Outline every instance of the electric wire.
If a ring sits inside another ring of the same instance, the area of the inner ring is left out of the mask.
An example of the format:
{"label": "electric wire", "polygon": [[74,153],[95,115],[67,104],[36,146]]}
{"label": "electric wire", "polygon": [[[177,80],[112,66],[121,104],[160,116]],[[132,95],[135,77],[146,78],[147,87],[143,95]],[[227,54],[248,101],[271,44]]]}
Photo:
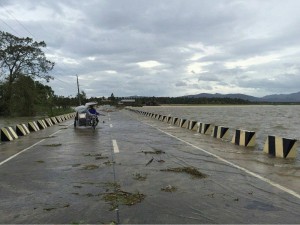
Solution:
{"label": "electric wire", "polygon": [[[38,38],[24,25],[11,13],[7,10],[5,6],[0,2],[0,7],[2,7],[9,16],[10,17],[14,20],[32,37],[37,40]],[[18,31],[17,31],[11,26],[2,19],[0,18],[1,21],[9,28],[13,31],[19,36],[21,36]],[[66,85],[73,88],[74,86],[69,83],[66,82],[61,80],[56,77],[54,77],[54,79],[60,81],[58,82],[62,82]],[[64,75],[58,70],[62,70],[59,65],[55,64],[56,68],[58,69],[57,74]],[[52,52],[50,50],[46,45],[45,49],[50,53]],[[43,26],[42,28],[44,29]]]}

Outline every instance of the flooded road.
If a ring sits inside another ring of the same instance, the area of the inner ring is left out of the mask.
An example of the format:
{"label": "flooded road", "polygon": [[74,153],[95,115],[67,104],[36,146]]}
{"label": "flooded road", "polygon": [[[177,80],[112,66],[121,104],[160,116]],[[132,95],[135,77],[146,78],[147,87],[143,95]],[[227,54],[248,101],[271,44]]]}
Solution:
{"label": "flooded road", "polygon": [[[103,118],[106,122],[100,124],[95,131],[88,128],[74,128],[71,121],[31,134],[16,141],[2,144],[0,154],[0,199],[0,223],[57,223],[61,224],[80,223],[106,224],[111,222],[127,224],[163,224],[238,223],[242,224],[253,223],[296,223],[300,220],[299,169],[286,168],[281,160],[265,162],[272,159],[256,150],[246,151],[242,148],[206,135],[202,135],[124,110],[119,112],[114,112]],[[23,150],[23,152],[5,163],[1,163],[10,156]]]}

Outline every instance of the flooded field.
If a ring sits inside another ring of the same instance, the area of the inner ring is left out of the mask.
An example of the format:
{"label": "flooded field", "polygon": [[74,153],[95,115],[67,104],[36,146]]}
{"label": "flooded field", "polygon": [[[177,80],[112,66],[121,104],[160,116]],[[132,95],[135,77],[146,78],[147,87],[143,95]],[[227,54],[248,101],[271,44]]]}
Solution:
{"label": "flooded field", "polygon": [[282,105],[252,105],[250,106],[167,106],[151,107],[149,106],[140,108],[141,110],[151,112],[158,113],[164,115],[169,115],[180,118],[196,120],[197,121],[210,124],[229,127],[232,133],[234,129],[240,129],[252,131],[255,131],[257,136],[257,149],[262,150],[265,142],[268,135],[274,135],[286,138],[300,139],[300,106]]}

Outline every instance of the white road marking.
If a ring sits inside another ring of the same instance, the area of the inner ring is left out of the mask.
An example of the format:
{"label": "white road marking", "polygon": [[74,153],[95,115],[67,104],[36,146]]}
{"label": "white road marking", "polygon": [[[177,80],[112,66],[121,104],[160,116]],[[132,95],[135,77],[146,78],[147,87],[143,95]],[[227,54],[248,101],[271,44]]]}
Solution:
{"label": "white road marking", "polygon": [[119,153],[119,151],[120,153],[119,148],[117,144],[117,141],[116,140],[112,140],[113,147],[114,153]]}
{"label": "white road marking", "polygon": [[111,123],[110,125],[111,129],[113,126]]}
{"label": "white road marking", "polygon": [[[39,141],[27,148],[26,148],[19,152],[11,156],[5,160],[1,162],[0,161],[0,166],[1,166],[7,162],[11,160],[21,154],[27,151],[28,150],[29,150],[35,146],[41,143],[47,139],[43,139]],[[51,137],[60,132],[62,131],[60,130],[48,136]]]}
{"label": "white road marking", "polygon": [[285,187],[257,174],[247,169],[237,165],[215,154],[205,150],[186,141],[177,137],[158,128],[151,125],[152,124],[145,123],[148,125],[176,139],[199,150],[218,159],[219,160],[232,166],[233,167],[245,172],[246,173],[267,183],[299,199],[300,199],[300,194],[292,190]]}

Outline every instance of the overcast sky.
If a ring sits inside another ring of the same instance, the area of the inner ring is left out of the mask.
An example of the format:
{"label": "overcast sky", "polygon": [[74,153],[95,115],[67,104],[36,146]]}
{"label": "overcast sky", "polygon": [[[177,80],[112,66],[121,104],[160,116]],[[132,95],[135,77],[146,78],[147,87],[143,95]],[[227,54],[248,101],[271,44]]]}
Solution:
{"label": "overcast sky", "polygon": [[48,47],[44,50],[48,58],[56,63],[55,69],[50,73],[56,78],[49,83],[57,95],[76,96],[76,73],[79,77],[80,89],[87,93],[88,97],[110,96],[111,93],[119,97],[136,95],[145,96],[178,96],[202,93],[241,93],[259,97],[270,94],[300,92],[300,1],[296,0],[104,0],[0,0],[0,29],[21,37],[30,37],[38,41],[45,41]]}

